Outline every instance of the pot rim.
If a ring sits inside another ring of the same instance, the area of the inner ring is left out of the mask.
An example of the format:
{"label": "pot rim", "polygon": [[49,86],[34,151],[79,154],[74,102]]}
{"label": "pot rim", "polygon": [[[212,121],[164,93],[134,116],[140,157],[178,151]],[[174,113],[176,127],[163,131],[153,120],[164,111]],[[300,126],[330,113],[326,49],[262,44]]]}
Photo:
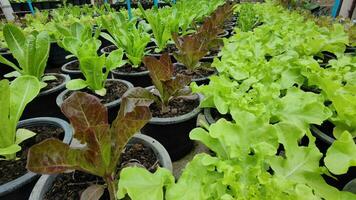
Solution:
{"label": "pot rim", "polygon": [[[62,141],[67,144],[71,142],[73,135],[73,130],[69,123],[61,119],[52,117],[36,117],[38,118],[34,118],[23,120],[18,123],[18,127],[22,127],[26,125],[37,124],[45,124],[57,126],[63,129],[65,134],[63,139]],[[2,185],[0,185],[0,197],[12,192],[21,187],[34,180],[40,174],[38,174],[28,171],[27,173],[13,180]]]}
{"label": "pot rim", "polygon": [[[157,158],[161,163],[162,167],[166,168],[172,172],[173,169],[171,160],[167,151],[158,141],[149,136],[141,134],[142,133],[136,133],[130,140],[128,144],[132,143],[136,141],[139,141],[151,148],[154,152],[157,157]],[[29,200],[42,200],[42,198],[51,186],[53,182],[55,179],[59,174],[54,174],[56,175],[42,175],[35,185],[30,195]]]}
{"label": "pot rim", "polygon": [[79,60],[77,59],[70,61],[66,63],[61,67],[61,71],[68,74],[81,74],[83,73],[79,70],[81,69],[76,70],[72,70],[68,69],[67,68],[68,65],[74,63],[74,62],[78,62],[79,64]]}
{"label": "pot rim", "polygon": [[[64,100],[63,101],[63,96],[71,90],[66,89],[58,95],[56,99],[56,103],[58,107],[61,107],[62,104]],[[107,81],[116,81],[124,83],[128,88],[129,89],[134,87],[133,84],[125,80],[119,79],[107,79]],[[115,106],[121,103],[122,98],[120,98],[118,99],[113,101],[109,103],[104,104],[105,107],[110,108]]]}
{"label": "pot rim", "polygon": [[55,75],[60,76],[65,79],[64,80],[61,84],[48,90],[47,90],[40,92],[39,96],[43,96],[48,95],[64,88],[65,88],[65,86],[68,81],[70,81],[70,79],[69,75],[58,73],[47,73],[44,75]]}
{"label": "pot rim", "polygon": [[[214,68],[214,73],[208,76],[200,78],[192,78],[192,80],[190,81],[194,82],[198,82],[208,80],[210,76],[217,75],[218,73],[218,72],[214,66],[213,70]],[[184,65],[184,64],[177,62],[172,64],[175,66],[178,65],[186,67]],[[210,62],[203,61],[201,62],[208,63],[212,63]]]}
{"label": "pot rim", "polygon": [[[203,98],[203,97],[201,94],[197,93],[194,94],[197,95],[199,100],[199,105],[194,109],[188,113],[179,116],[163,118],[157,117],[152,117],[148,123],[151,124],[161,125],[176,124],[187,121],[197,116],[200,112],[201,111],[200,104]],[[148,86],[150,87],[146,87],[146,89],[150,90],[154,88],[154,86]],[[187,85],[186,87],[188,87]]]}

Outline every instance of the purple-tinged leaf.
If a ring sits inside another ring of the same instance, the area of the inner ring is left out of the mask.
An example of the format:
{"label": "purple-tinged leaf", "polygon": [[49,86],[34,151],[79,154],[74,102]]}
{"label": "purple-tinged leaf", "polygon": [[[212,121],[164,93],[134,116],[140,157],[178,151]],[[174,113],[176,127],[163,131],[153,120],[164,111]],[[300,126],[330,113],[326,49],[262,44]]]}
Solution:
{"label": "purple-tinged leaf", "polygon": [[86,132],[88,128],[93,127],[99,125],[108,124],[108,119],[107,108],[101,104],[99,99],[92,95],[86,93],[80,92],[75,92],[68,98],[64,101],[61,107],[63,113],[70,121],[75,130],[75,135],[73,136],[83,143],[87,142],[87,136]]}
{"label": "purple-tinged leaf", "polygon": [[104,193],[105,187],[102,185],[91,185],[83,191],[80,197],[80,200],[99,200]]}

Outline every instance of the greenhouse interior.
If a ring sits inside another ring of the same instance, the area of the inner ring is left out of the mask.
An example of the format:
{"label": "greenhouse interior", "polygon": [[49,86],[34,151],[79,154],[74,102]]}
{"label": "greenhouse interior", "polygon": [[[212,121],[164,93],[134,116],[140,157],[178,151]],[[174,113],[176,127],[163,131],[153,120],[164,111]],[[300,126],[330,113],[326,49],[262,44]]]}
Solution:
{"label": "greenhouse interior", "polygon": [[356,0],[126,0],[0,0],[0,200],[312,200],[356,200]]}

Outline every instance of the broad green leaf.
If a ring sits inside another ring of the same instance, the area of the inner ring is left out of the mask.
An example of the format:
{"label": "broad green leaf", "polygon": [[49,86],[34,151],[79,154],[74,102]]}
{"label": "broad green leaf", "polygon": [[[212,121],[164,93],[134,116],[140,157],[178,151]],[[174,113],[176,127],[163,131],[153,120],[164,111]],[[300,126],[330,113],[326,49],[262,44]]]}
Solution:
{"label": "broad green leaf", "polygon": [[16,153],[21,150],[21,147],[17,144],[13,144],[9,146],[4,148],[0,148],[0,154],[1,156],[5,156],[5,158],[9,155],[15,154]]}
{"label": "broad green leaf", "polygon": [[325,159],[324,159],[326,167],[333,173],[338,175],[347,173],[349,167],[356,166],[356,145],[354,141],[352,136],[346,130],[338,139],[334,141],[327,151],[327,153]]}
{"label": "broad green leaf", "polygon": [[25,129],[17,129],[16,134],[16,136],[15,143],[19,145],[20,144],[24,141],[36,135],[37,134],[29,130]]}
{"label": "broad green leaf", "polygon": [[73,79],[66,83],[66,88],[69,90],[79,90],[87,87],[88,85],[86,81],[81,79]]}
{"label": "broad green leaf", "polygon": [[107,91],[105,88],[101,88],[103,89],[95,90],[95,93],[101,96],[105,96]]}
{"label": "broad green leaf", "polygon": [[107,58],[106,57],[106,62],[105,67],[106,65],[106,70],[111,71],[126,64],[126,61],[123,60],[123,51],[122,49],[118,49],[116,50],[111,52]]}
{"label": "broad green leaf", "polygon": [[125,168],[121,171],[120,176],[118,187],[119,188],[117,196],[120,199],[124,198],[127,193],[131,200],[161,200],[165,199],[164,196],[164,189],[175,183],[174,182],[174,178],[170,172],[166,169],[162,168],[158,168],[156,172],[152,174],[144,168],[133,167],[135,168],[129,167],[131,168]]}

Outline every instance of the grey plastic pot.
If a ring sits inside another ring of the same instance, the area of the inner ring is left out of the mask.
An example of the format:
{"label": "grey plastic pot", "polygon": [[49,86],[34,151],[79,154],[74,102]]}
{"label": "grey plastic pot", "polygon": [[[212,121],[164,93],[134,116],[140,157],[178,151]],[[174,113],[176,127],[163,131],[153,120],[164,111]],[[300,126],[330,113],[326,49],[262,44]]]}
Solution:
{"label": "grey plastic pot", "polygon": [[[121,98],[119,99],[118,99],[109,103],[104,104],[105,106],[106,108],[107,106],[109,117],[109,121],[111,122],[116,118],[118,110],[119,110],[119,106],[121,102]],[[63,103],[64,99],[63,99],[65,95],[69,92],[69,90],[65,90],[59,94],[56,99],[56,103],[59,108],[60,108]],[[129,82],[125,80],[117,79],[107,79],[107,81],[115,81],[124,83],[128,88],[128,89],[133,87],[133,85]]]}
{"label": "grey plastic pot", "polygon": [[[0,186],[0,199],[14,199],[18,200],[27,199],[31,191],[33,186],[39,175],[31,172],[27,172],[27,173],[20,177],[14,180]],[[65,121],[61,119],[48,117],[39,117],[41,118],[36,118],[24,120],[18,123],[18,127],[28,127],[36,125],[49,125],[59,127],[64,130],[64,135],[63,142],[68,144],[71,142],[73,135],[73,131],[71,126]]]}
{"label": "grey plastic pot", "polygon": [[[172,162],[167,151],[166,150],[159,142],[152,138],[148,136],[141,134],[135,134],[130,140],[128,144],[128,145],[137,143],[141,143],[146,146],[151,148],[155,154],[158,159],[161,166],[171,171],[173,170],[172,163]],[[40,179],[38,181],[33,189],[31,194],[29,198],[29,200],[42,200],[47,191],[51,188],[53,183],[57,176],[58,175],[42,175]]]}
{"label": "grey plastic pot", "polygon": [[211,112],[211,108],[204,108],[204,110],[203,110],[206,121],[210,124],[209,125],[216,123],[216,121],[212,116]]}
{"label": "grey plastic pot", "polygon": [[69,65],[74,63],[78,63],[78,66],[79,66],[79,61],[78,60],[75,60],[68,62],[64,64],[61,68],[61,71],[65,74],[69,75],[71,79],[84,78],[83,74],[82,73],[79,68],[76,70],[68,69],[68,67]]}
{"label": "grey plastic pot", "polygon": [[226,38],[230,36],[230,35],[229,31],[225,30],[223,30],[225,31],[217,36],[220,38]]}
{"label": "grey plastic pot", "polygon": [[[165,118],[153,117],[151,119],[144,127],[141,131],[141,133],[148,135],[160,142],[164,146],[168,152],[172,160],[174,161],[178,160],[188,154],[192,150],[193,146],[193,141],[189,137],[190,131],[196,127],[196,123],[197,117],[201,110],[198,105],[198,107],[186,114],[180,116],[174,117]],[[201,101],[203,97],[197,93],[198,100]],[[153,89],[153,86],[145,88],[149,90]]]}
{"label": "grey plastic pot", "polygon": [[[216,69],[214,69],[214,73],[208,76],[200,78],[193,78],[191,81],[196,83],[197,85],[208,84],[210,80],[209,77],[213,75],[216,75],[218,73]],[[174,67],[180,66],[182,67],[186,67],[181,63],[174,63],[174,65],[173,63]]]}
{"label": "grey plastic pot", "polygon": [[45,75],[54,75],[62,77],[64,80],[61,84],[55,87],[48,90],[42,91],[40,93],[36,98],[27,105],[25,110],[21,118],[22,119],[27,119],[35,117],[54,117],[63,118],[63,116],[60,110],[56,105],[56,99],[57,97],[65,88],[66,83],[71,79],[68,75],[53,73],[48,73]]}

